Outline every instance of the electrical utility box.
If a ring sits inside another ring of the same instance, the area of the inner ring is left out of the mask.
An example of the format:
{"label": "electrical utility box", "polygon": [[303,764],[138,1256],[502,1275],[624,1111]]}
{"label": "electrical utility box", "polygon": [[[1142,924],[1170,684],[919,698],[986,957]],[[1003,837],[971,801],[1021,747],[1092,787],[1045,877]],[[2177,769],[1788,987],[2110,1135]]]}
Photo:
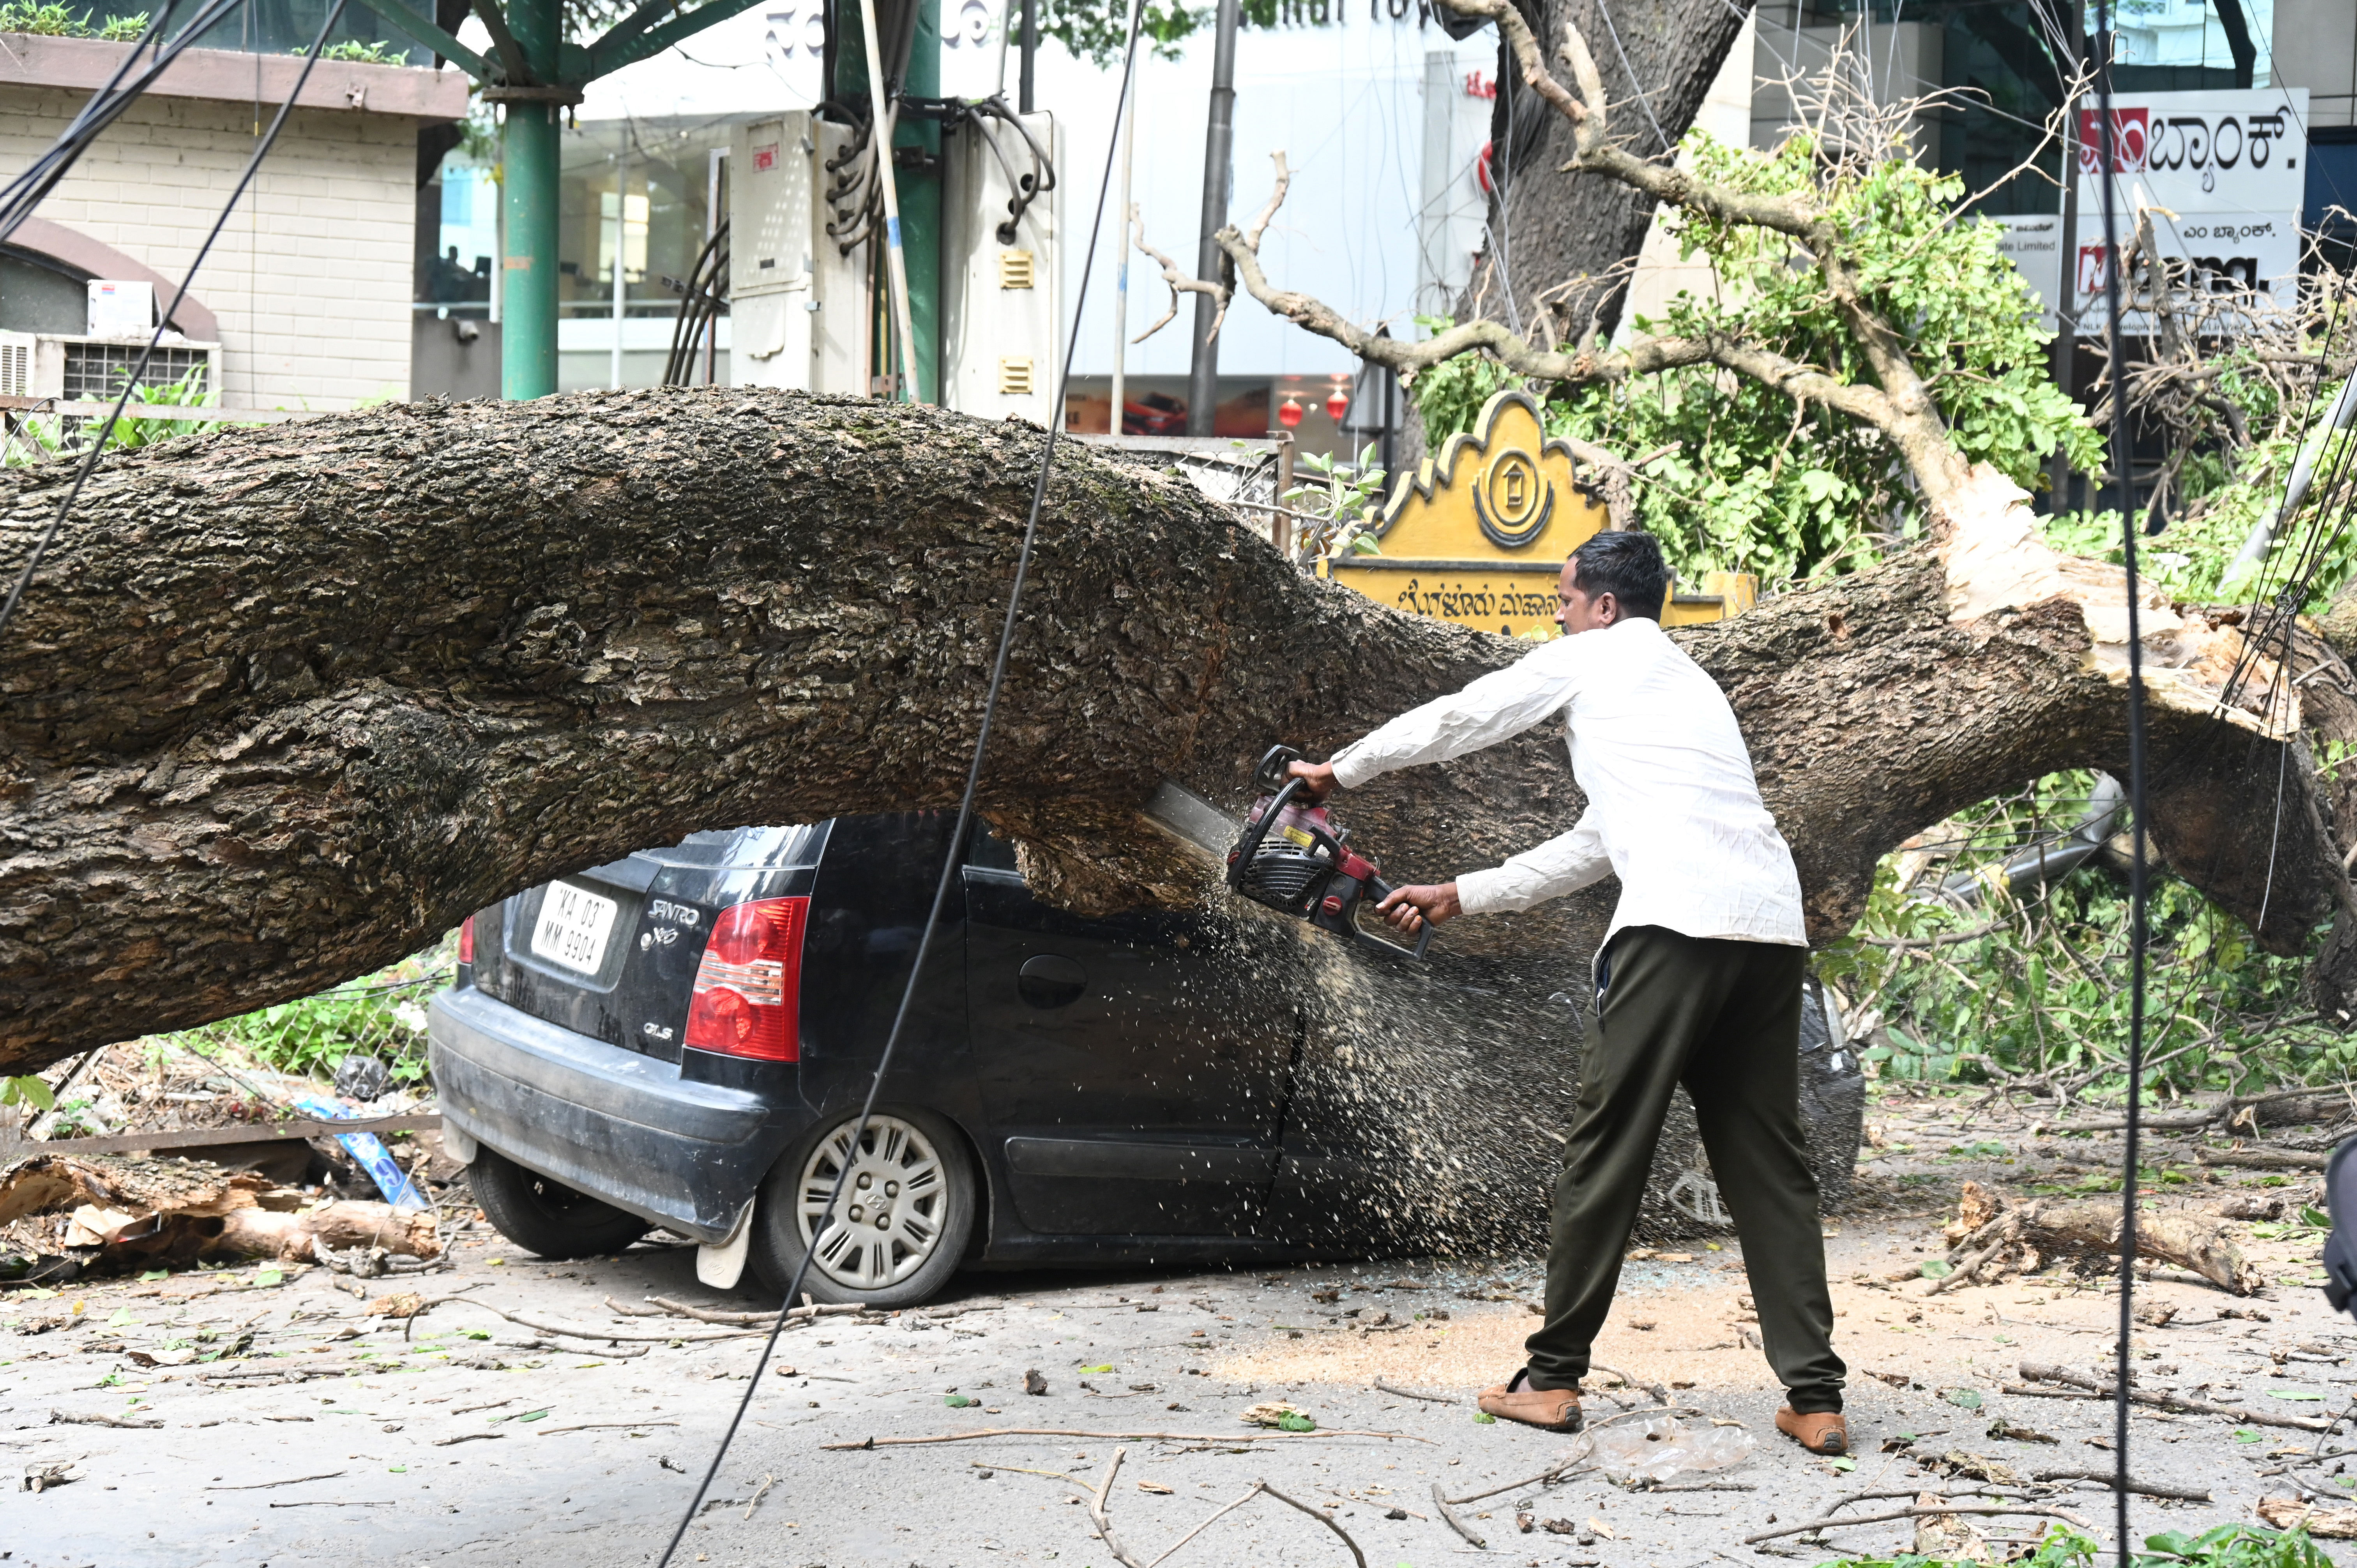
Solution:
{"label": "electrical utility box", "polygon": [[856,132],[796,113],[737,125],[729,148],[730,293],[730,384],[866,393],[869,317],[867,243],[855,244],[847,253],[826,231],[832,217],[824,192],[837,178],[826,166],[844,157]]}
{"label": "electrical utility box", "polygon": [[1014,414],[1044,427],[1051,417],[1060,364],[1060,269],[1057,263],[1063,226],[1063,151],[1053,114],[1042,112],[1010,120],[985,116],[968,118],[944,144],[942,400],[948,407],[995,421]]}

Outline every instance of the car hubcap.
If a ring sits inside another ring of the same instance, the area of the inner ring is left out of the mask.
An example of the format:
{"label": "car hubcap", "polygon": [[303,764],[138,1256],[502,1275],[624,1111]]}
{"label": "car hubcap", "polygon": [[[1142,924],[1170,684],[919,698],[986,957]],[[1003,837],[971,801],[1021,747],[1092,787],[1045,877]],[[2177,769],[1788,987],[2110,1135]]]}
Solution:
{"label": "car hubcap", "polygon": [[[948,1193],[938,1151],[916,1127],[893,1116],[874,1116],[856,1149],[852,1139],[856,1122],[845,1122],[821,1143],[805,1165],[800,1187],[800,1230],[815,1266],[839,1284],[860,1290],[876,1290],[902,1281],[924,1265],[938,1245]],[[847,1166],[842,1201],[831,1219],[825,1217],[829,1200]]]}

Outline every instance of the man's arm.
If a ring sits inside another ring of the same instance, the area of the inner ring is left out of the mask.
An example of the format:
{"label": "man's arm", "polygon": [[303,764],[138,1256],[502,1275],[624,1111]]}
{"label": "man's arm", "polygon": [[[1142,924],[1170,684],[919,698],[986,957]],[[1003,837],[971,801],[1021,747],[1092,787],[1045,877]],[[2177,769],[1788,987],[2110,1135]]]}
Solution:
{"label": "man's arm", "polygon": [[1566,638],[1543,645],[1514,664],[1478,679],[1457,693],[1427,703],[1396,718],[1339,752],[1330,762],[1331,787],[1354,788],[1384,772],[1466,755],[1523,732],[1560,712],[1572,699],[1587,661],[1577,647],[1579,638]]}
{"label": "man's arm", "polygon": [[1524,910],[1538,903],[1566,895],[1598,881],[1612,869],[1590,808],[1571,831],[1514,857],[1498,868],[1467,874],[1451,883],[1398,887],[1377,908],[1395,929],[1413,936],[1426,919],[1437,925],[1458,915]]}
{"label": "man's arm", "polygon": [[1588,808],[1572,830],[1513,857],[1496,869],[1469,873],[1457,879],[1458,899],[1466,914],[1524,910],[1539,903],[1565,896],[1598,882],[1613,870],[1596,822],[1594,807]]}

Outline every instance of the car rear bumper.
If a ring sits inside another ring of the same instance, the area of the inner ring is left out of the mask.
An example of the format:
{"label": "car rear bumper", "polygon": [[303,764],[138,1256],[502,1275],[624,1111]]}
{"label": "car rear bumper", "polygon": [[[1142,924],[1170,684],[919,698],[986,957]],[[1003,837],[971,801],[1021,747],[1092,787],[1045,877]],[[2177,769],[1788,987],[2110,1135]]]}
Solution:
{"label": "car rear bumper", "polygon": [[549,1023],[468,987],[440,993],[429,1006],[430,1060],[446,1123],[529,1169],[642,1218],[705,1242],[725,1241],[790,1133],[777,1107],[748,1090],[681,1079],[676,1067]]}

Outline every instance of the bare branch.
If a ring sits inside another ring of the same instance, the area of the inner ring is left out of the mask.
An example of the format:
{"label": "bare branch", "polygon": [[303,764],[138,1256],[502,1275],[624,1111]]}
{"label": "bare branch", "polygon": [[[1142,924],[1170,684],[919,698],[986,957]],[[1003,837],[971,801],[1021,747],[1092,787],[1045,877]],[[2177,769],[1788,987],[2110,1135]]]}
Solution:
{"label": "bare branch", "polygon": [[[1216,340],[1230,302],[1230,290],[1222,285],[1198,280],[1180,271],[1175,261],[1147,243],[1138,207],[1132,205],[1129,215],[1136,248],[1155,261],[1161,268],[1161,278],[1170,287],[1170,303],[1165,316],[1130,340],[1133,344],[1141,343],[1174,320],[1178,311],[1180,292],[1200,293],[1211,296],[1219,306],[1206,340]],[[1283,155],[1277,155],[1281,166]]]}

